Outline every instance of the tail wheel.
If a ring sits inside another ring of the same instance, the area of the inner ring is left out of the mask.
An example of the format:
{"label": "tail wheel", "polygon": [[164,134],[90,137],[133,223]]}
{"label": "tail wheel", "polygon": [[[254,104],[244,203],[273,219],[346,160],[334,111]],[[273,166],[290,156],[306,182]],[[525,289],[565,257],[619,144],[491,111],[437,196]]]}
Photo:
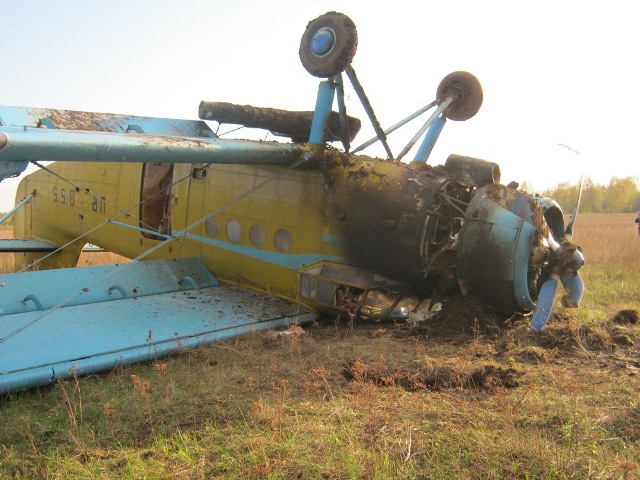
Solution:
{"label": "tail wheel", "polygon": [[301,40],[299,54],[302,64],[309,73],[317,77],[326,78],[339,74],[351,63],[357,48],[357,31],[354,22],[346,15],[336,12],[329,12],[309,22]]}
{"label": "tail wheel", "polygon": [[446,76],[440,83],[437,90],[437,100],[443,100],[447,97],[452,97],[453,101],[446,113],[448,119],[459,121],[463,121],[471,118],[477,113],[481,106],[483,101],[483,93],[481,85],[478,79],[473,75],[464,71],[457,71]]}

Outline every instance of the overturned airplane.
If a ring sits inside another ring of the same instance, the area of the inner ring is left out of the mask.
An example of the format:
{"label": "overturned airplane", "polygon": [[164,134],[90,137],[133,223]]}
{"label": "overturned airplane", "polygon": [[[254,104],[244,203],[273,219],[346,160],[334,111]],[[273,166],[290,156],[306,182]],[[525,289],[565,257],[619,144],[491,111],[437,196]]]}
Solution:
{"label": "overturned airplane", "polygon": [[[307,24],[298,54],[309,74],[321,78],[314,111],[302,112],[202,101],[198,121],[34,108],[0,106],[0,178],[20,175],[31,162],[41,168],[21,181],[13,210],[15,239],[0,241],[0,250],[16,252],[16,273],[0,274],[0,394],[46,384],[60,378],[100,371],[121,364],[147,360],[246,332],[307,322],[320,314],[376,319],[433,316],[448,295],[474,295],[489,307],[504,312],[533,312],[531,328],[538,331],[547,323],[560,282],[568,292],[563,301],[577,307],[585,289],[578,271],[585,261],[580,248],[571,242],[577,207],[567,227],[558,203],[501,184],[498,164],[453,153],[438,167],[426,162],[447,120],[463,121],[475,116],[483,101],[479,80],[465,71],[446,75],[436,90],[435,101],[383,131],[352,65],[357,45],[357,28],[347,16],[331,11]],[[345,113],[344,77],[352,84],[377,135],[351,151],[362,121]],[[207,121],[264,129],[291,141],[279,142],[219,139]],[[73,268],[87,242],[133,260],[119,265]],[[397,157],[392,154],[386,136],[431,109],[432,114]],[[356,154],[378,141],[388,154],[386,160]],[[402,161],[415,145],[418,150],[411,162]],[[328,145],[340,141],[342,149]]]}

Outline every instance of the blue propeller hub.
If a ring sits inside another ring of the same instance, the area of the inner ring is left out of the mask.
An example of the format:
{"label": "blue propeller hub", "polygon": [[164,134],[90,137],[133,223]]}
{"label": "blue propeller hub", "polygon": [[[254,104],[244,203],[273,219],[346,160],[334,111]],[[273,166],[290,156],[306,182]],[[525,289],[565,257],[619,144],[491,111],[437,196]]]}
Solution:
{"label": "blue propeller hub", "polygon": [[585,263],[585,259],[583,253],[577,248],[571,255],[567,263],[573,270],[577,272]]}
{"label": "blue propeller hub", "polygon": [[335,44],[335,34],[330,28],[324,27],[319,29],[313,36],[311,40],[311,49],[314,54],[321,57],[326,55],[331,52]]}

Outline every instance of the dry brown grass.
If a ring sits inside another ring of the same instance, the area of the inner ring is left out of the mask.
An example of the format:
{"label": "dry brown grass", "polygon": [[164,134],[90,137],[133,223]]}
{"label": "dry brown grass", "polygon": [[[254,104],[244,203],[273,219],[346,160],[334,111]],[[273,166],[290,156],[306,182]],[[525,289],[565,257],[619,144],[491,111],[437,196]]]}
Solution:
{"label": "dry brown grass", "polygon": [[640,264],[640,237],[635,220],[637,214],[587,214],[578,216],[574,230],[574,241],[583,248],[588,265],[600,266],[615,265],[636,266]]}
{"label": "dry brown grass", "polygon": [[[14,265],[13,254],[5,253],[0,253],[0,273],[8,273],[14,271]],[[0,239],[8,239],[13,238],[13,228],[0,227]]]}
{"label": "dry brown grass", "polygon": [[121,263],[129,262],[131,259],[109,252],[83,252],[80,257],[77,265],[81,267],[84,266],[99,265]]}
{"label": "dry brown grass", "polygon": [[530,333],[526,317],[502,319],[461,298],[432,320],[415,328],[403,323],[340,322],[329,318],[320,320],[300,337],[282,336],[275,341],[267,334],[248,335],[165,359],[161,363],[136,365],[10,396],[0,402],[0,478],[231,478],[432,479],[575,478],[640,479],[640,364],[637,351],[640,344],[640,274],[638,269],[640,241],[631,215],[583,215],[577,220],[575,240],[584,248],[587,261],[583,274],[587,288],[582,309],[557,309],[542,333]]}

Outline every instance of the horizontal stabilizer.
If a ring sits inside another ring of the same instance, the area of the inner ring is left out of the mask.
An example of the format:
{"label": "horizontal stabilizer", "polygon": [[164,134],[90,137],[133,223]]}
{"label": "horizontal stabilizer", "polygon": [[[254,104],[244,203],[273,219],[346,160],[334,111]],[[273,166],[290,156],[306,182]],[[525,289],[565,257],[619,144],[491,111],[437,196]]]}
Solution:
{"label": "horizontal stabilizer", "polygon": [[294,324],[303,324],[312,321],[313,314],[300,310],[297,305],[263,294],[232,286],[218,286],[207,288],[54,309],[44,316],[40,311],[0,316],[0,394],[49,384],[59,379],[96,373],[122,365],[151,360],[224,339],[262,329],[285,328]]}

